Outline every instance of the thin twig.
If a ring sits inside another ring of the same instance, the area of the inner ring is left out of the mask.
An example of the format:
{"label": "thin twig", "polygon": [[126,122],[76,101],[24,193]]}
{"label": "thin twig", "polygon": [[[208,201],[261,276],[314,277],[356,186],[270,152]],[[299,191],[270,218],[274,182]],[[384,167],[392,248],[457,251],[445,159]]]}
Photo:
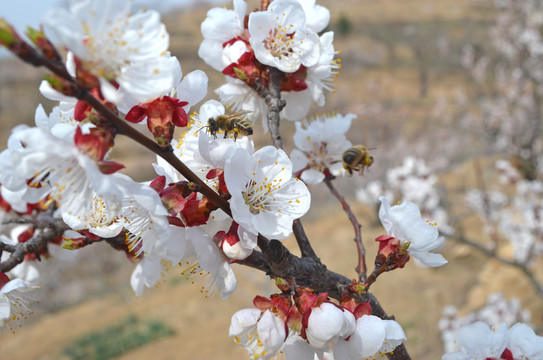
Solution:
{"label": "thin twig", "polygon": [[366,252],[362,241],[361,224],[357,220],[345,198],[340,194],[334,186],[330,177],[328,177],[323,180],[333,195],[338,199],[352,224],[354,229],[355,234],[354,241],[356,245],[358,254],[358,263],[355,269],[358,275],[360,281],[365,282],[367,274],[367,267],[365,258]]}
{"label": "thin twig", "polygon": [[478,178],[479,186],[482,190],[483,202],[483,211],[488,223],[491,227],[490,232],[490,238],[492,242],[492,249],[495,253],[498,249],[498,247],[500,240],[499,235],[497,231],[495,223],[491,217],[492,213],[490,201],[487,189],[482,170],[479,159],[475,159],[473,164],[476,175],[477,180]]}
{"label": "thin twig", "polygon": [[475,242],[460,235],[442,233],[445,237],[451,238],[461,243],[468,245],[473,248],[479,251],[485,255],[498,261],[506,265],[514,267],[518,269],[523,272],[528,279],[529,279],[538,295],[543,298],[543,286],[539,283],[534,274],[525,264],[512,260],[504,258],[498,255],[494,252]]}

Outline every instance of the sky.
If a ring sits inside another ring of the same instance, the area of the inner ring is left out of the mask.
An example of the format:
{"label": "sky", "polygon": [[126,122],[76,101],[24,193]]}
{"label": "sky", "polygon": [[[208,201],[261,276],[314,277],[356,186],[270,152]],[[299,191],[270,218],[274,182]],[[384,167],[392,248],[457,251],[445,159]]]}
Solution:
{"label": "sky", "polygon": [[[61,6],[67,6],[68,0],[1,0],[0,13],[0,17],[6,18],[6,21],[16,28],[19,33],[23,34],[27,26],[38,27],[44,13],[51,8]],[[144,5],[151,9],[155,9],[162,12],[166,11],[174,7],[182,7],[200,0],[134,0],[136,7]],[[0,48],[0,57],[12,56],[7,50]],[[227,0],[213,0],[214,3],[223,3]]]}

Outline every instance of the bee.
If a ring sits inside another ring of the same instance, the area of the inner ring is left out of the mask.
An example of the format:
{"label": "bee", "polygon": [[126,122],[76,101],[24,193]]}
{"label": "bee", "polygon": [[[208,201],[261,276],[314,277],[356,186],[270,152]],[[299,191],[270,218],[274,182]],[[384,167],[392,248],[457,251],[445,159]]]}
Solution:
{"label": "bee", "polygon": [[344,152],[342,157],[343,161],[343,167],[352,175],[353,171],[360,171],[362,175],[365,168],[371,166],[374,160],[372,156],[370,156],[368,149],[361,145],[355,145]]}
{"label": "bee", "polygon": [[233,133],[235,141],[239,135],[249,136],[253,134],[253,130],[249,123],[242,116],[252,111],[242,111],[234,113],[216,116],[208,119],[208,125],[209,133],[216,138],[216,135],[221,129],[224,133],[224,138],[226,138],[229,133]]}

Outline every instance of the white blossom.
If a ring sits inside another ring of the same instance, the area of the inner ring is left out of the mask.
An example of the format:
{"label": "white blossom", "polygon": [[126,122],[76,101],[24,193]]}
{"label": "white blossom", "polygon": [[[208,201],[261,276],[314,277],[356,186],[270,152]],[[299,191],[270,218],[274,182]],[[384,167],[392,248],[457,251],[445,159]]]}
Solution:
{"label": "white blossom", "polygon": [[23,280],[18,278],[10,280],[5,273],[0,273],[0,325],[4,325],[12,332],[14,332],[13,328],[10,324],[14,322],[17,323],[28,318],[28,316],[34,314],[30,308],[34,300],[30,292],[39,287]]}
{"label": "white blossom", "polygon": [[221,54],[228,49],[222,45],[230,40],[242,35],[244,32],[244,23],[247,6],[244,0],[233,0],[234,10],[222,8],[214,8],[209,10],[205,19],[201,25],[201,31],[204,39],[200,45],[198,52],[199,57],[216,70],[221,71],[232,62],[228,62],[228,55],[225,60]]}
{"label": "white blossom", "polygon": [[230,203],[234,220],[248,231],[254,234],[261,234],[270,238],[283,239],[292,234],[292,222],[306,213],[310,205],[310,194],[304,183],[292,177],[292,166],[288,157],[283,151],[271,146],[267,146],[250,155],[246,150],[239,148],[235,150],[226,162],[224,172],[226,185],[232,197]]}
{"label": "white blossom", "polygon": [[[104,96],[114,103],[123,103],[127,97],[135,99],[137,103],[159,96],[169,91],[173,86],[173,68],[175,64],[166,54],[169,44],[169,36],[156,11],[142,11],[130,15],[130,0],[111,1],[107,0],[80,0],[71,2],[69,10],[60,8],[51,10],[45,15],[43,22],[47,31],[53,33],[58,41],[58,45],[63,45],[73,52],[76,57],[84,61],[84,67],[100,79],[101,87]],[[119,87],[115,88],[110,81],[114,81]]]}
{"label": "white blossom", "polygon": [[[95,193],[108,202],[108,206],[112,209],[118,209],[122,192],[112,176],[104,174],[100,171],[95,161],[79,150],[73,143],[60,140],[42,129],[36,128],[29,128],[16,132],[11,136],[25,146],[10,151],[9,162],[4,168],[13,179],[31,179],[30,185],[42,184],[41,195],[46,191],[57,203],[61,212],[74,216],[83,216],[90,211]],[[12,184],[9,178],[1,183],[11,190],[20,190],[22,185]]]}
{"label": "white blossom", "polygon": [[233,338],[234,342],[243,346],[247,351],[251,359],[261,359],[265,360],[273,358],[283,346],[287,336],[286,325],[283,321],[268,310],[262,312],[258,309],[248,308],[250,309],[243,309],[235,313],[232,317],[229,332],[229,336]]}
{"label": "white blossom", "polygon": [[347,140],[345,135],[349,129],[352,121],[356,116],[353,114],[348,114],[344,116],[340,114],[334,114],[327,116],[321,116],[306,124],[304,130],[302,122],[296,122],[296,131],[294,135],[294,143],[297,148],[292,151],[291,156],[294,174],[301,172],[300,178],[305,182],[309,184],[315,184],[324,180],[326,171],[329,171],[331,175],[338,176],[344,173],[342,159],[343,152],[351,147],[351,143]]}
{"label": "white blossom", "polygon": [[297,71],[301,65],[308,67],[316,64],[319,58],[319,52],[320,46],[317,34],[311,30],[305,28],[306,17],[302,7],[298,2],[290,0],[276,0],[270,4],[267,11],[254,12],[250,14],[248,28],[251,36],[249,40],[257,59],[263,64],[273,66],[284,72],[291,73]]}
{"label": "white blossom", "polygon": [[405,335],[400,325],[396,322],[392,320],[384,320],[372,315],[364,315],[356,320],[356,328],[353,334],[347,339],[340,339],[333,347],[334,357],[338,359],[351,360],[366,359],[372,357],[379,358],[386,357],[386,354],[391,352],[406,339]]}
{"label": "white blossom", "polygon": [[313,308],[309,316],[306,331],[307,339],[310,345],[316,349],[321,350],[328,350],[329,344],[333,344],[340,339],[344,339],[352,335],[356,328],[356,321],[354,315],[347,310],[341,309],[334,304],[326,302],[324,302],[319,306]]}
{"label": "white blossom", "polygon": [[437,229],[423,220],[419,210],[416,205],[408,201],[401,204],[391,207],[387,199],[380,196],[381,206],[379,212],[379,217],[387,233],[397,239],[403,244],[409,244],[408,251],[417,259],[427,266],[435,267],[443,265],[448,262],[442,255],[428,252],[437,248],[443,244],[444,238],[440,237]]}

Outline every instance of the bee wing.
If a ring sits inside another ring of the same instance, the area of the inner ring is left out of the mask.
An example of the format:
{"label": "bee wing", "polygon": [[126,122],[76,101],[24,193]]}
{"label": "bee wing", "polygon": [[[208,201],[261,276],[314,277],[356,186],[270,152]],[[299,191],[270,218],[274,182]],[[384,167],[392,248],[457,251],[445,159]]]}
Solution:
{"label": "bee wing", "polygon": [[242,116],[254,112],[250,110],[243,110],[241,111],[232,113],[226,116],[226,119],[230,119]]}

